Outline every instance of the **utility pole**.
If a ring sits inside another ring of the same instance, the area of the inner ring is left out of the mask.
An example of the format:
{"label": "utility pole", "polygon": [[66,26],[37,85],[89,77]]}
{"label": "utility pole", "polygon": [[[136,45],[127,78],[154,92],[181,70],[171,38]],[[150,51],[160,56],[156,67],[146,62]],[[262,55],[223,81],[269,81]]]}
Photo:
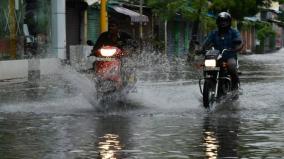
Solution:
{"label": "utility pole", "polygon": [[[86,44],[88,36],[88,9],[86,9],[83,14],[83,43]],[[87,0],[84,0],[85,3],[87,3]]]}
{"label": "utility pole", "polygon": [[10,34],[10,45],[9,49],[11,57],[14,59],[16,58],[16,33],[17,35],[16,21],[15,16],[16,18],[15,11],[16,13],[15,8],[15,0],[9,0],[9,18]]}
{"label": "utility pole", "polygon": [[139,12],[140,16],[139,27],[139,46],[140,44],[139,48],[140,46],[140,52],[142,52],[143,48],[143,24],[142,20],[143,12],[143,0],[138,1],[140,2],[139,5]]}
{"label": "utility pole", "polygon": [[167,32],[168,28],[168,22],[166,19],[164,22],[164,35],[165,33],[164,38],[165,42],[164,47],[164,51],[167,56],[168,49],[167,46],[168,48],[168,30]]}
{"label": "utility pole", "polygon": [[101,32],[104,32],[108,30],[108,29],[107,25],[108,26],[107,22],[108,24],[107,15],[107,0],[101,0],[101,7],[100,14],[101,12],[100,16]]}
{"label": "utility pole", "polygon": [[[140,17],[142,20],[143,12],[143,2],[144,4],[143,0],[140,0],[139,10],[140,12]],[[142,41],[143,37],[143,23],[141,19],[139,23],[140,23],[140,38]]]}
{"label": "utility pole", "polygon": [[192,52],[194,51],[195,47],[195,42],[198,40],[199,30],[200,17],[201,13],[201,5],[197,12],[197,19],[193,22],[193,26],[191,35],[192,37],[190,41],[189,47],[187,60],[190,61],[192,57]]}

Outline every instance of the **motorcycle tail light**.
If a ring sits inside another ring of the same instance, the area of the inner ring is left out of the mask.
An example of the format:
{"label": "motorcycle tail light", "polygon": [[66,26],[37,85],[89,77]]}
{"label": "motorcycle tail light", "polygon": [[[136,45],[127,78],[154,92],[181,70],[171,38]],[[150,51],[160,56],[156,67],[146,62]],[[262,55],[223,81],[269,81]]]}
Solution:
{"label": "motorcycle tail light", "polygon": [[214,59],[210,59],[212,60],[205,60],[205,67],[216,67],[216,60]]}
{"label": "motorcycle tail light", "polygon": [[117,52],[117,49],[112,47],[107,48],[109,47],[104,47],[99,50],[99,51],[102,56],[106,57],[110,57],[114,56]]}

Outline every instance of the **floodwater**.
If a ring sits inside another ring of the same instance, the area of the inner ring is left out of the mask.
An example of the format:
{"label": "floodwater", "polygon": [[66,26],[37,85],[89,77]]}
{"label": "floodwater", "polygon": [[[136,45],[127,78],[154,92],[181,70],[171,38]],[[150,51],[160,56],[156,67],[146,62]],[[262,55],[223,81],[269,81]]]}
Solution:
{"label": "floodwater", "polygon": [[102,109],[94,98],[95,94],[93,83],[83,75],[69,69],[60,70],[59,75],[44,77],[34,83],[21,83],[6,85],[1,85],[0,96],[0,159],[86,159],[90,158],[101,159],[180,159],[203,158],[213,159],[218,158],[284,158],[284,100],[283,96],[284,92],[284,50],[275,53],[259,55],[249,55],[240,57],[242,92],[238,101],[226,101],[217,105],[213,112],[208,112],[203,109],[197,81],[198,73],[193,68],[177,60],[175,67],[167,67],[163,64],[156,64],[139,72],[139,81],[137,85],[137,92],[129,94],[124,102],[116,105],[111,105],[104,111],[97,111]]}

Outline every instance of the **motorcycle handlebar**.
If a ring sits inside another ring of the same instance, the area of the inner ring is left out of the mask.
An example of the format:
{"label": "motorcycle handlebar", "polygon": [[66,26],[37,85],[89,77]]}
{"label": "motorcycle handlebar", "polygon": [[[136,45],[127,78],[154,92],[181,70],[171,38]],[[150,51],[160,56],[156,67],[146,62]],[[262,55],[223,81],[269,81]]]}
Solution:
{"label": "motorcycle handlebar", "polygon": [[221,53],[222,54],[226,51],[228,51],[228,49],[223,49]]}

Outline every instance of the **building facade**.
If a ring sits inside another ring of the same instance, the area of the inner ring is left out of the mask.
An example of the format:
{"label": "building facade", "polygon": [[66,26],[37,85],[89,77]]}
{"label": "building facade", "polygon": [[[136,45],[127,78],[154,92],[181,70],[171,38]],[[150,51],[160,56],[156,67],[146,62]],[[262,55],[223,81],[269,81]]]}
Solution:
{"label": "building facade", "polygon": [[58,59],[66,59],[66,44],[65,1],[66,0],[0,0],[0,67],[0,80],[5,79],[12,79],[25,78],[32,74],[31,72],[38,74],[52,73],[59,64]]}
{"label": "building facade", "polygon": [[26,59],[35,54],[43,58],[45,57],[52,56],[51,46],[52,36],[52,21],[51,17],[52,13],[51,4],[51,0],[1,0],[0,11],[0,60]]}

